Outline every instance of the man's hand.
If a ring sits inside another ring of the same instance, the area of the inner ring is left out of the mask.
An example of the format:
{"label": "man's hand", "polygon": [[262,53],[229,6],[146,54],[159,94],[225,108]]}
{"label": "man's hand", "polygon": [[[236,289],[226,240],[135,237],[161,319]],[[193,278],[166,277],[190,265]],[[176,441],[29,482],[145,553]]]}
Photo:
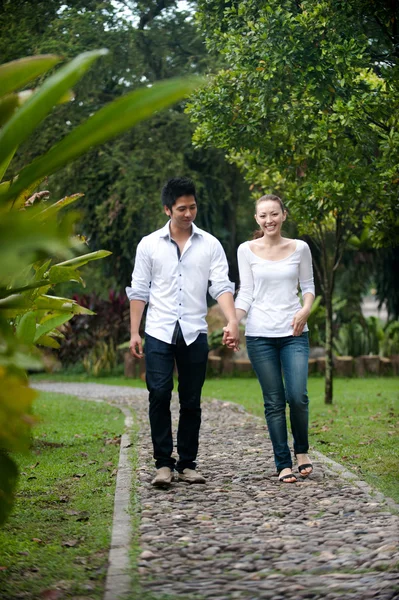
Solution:
{"label": "man's hand", "polygon": [[234,350],[235,352],[239,350],[239,332],[238,325],[237,321],[229,321],[225,327],[223,327],[223,332],[222,344],[227,346],[229,348]]}
{"label": "man's hand", "polygon": [[143,358],[143,353],[142,340],[140,335],[138,334],[133,334],[131,335],[130,344],[130,351],[133,356],[140,359]]}

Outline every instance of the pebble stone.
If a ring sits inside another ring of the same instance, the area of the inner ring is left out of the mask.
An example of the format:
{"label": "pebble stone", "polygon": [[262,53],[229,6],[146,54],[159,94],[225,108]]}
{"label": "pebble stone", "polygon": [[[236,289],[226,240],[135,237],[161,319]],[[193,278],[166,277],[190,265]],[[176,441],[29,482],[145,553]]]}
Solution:
{"label": "pebble stone", "polygon": [[[37,388],[91,398],[102,398],[114,404],[127,404],[134,413],[137,430],[137,492],[140,504],[139,517],[140,553],[137,560],[137,574],[143,596],[147,593],[151,599],[222,600],[305,600],[359,600],[371,598],[382,600],[399,599],[399,516],[392,503],[353,476],[349,478],[331,467],[330,461],[319,454],[313,456],[314,473],[306,479],[299,478],[296,484],[280,484],[275,472],[271,444],[265,424],[262,420],[247,413],[241,406],[212,399],[203,399],[198,469],[207,479],[206,485],[192,485],[174,480],[169,489],[155,489],[150,482],[154,475],[146,390],[94,384],[39,383]],[[172,405],[175,432],[179,405],[174,394]]]}

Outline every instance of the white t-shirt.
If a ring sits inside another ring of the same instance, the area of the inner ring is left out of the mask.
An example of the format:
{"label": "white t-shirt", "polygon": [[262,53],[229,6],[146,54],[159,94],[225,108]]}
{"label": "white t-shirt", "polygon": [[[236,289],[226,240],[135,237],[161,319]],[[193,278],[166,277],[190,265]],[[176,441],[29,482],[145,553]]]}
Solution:
{"label": "white t-shirt", "polygon": [[[249,242],[242,243],[238,249],[238,261],[240,280],[240,286],[235,303],[236,307],[247,312],[246,330],[245,335],[253,337],[283,337],[291,335],[293,330],[291,323],[294,316],[302,307],[298,295],[298,281],[300,286],[302,294],[311,293],[315,296],[311,253],[308,245],[303,240],[296,240],[296,249],[292,254],[285,258],[278,260],[266,260],[256,255],[250,248]],[[308,331],[307,324],[303,331]]]}

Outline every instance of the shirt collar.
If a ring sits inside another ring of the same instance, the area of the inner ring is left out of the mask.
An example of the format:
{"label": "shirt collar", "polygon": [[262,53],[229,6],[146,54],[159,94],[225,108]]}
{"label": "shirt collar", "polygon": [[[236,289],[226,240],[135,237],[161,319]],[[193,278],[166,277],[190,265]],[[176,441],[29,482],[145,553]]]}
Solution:
{"label": "shirt collar", "polygon": [[[163,238],[169,237],[170,240],[170,219],[165,225],[164,227],[160,229],[160,237],[165,237]],[[190,237],[190,238],[194,236],[194,235],[198,235],[202,236],[202,231],[194,224],[196,223],[192,223],[192,233]]]}

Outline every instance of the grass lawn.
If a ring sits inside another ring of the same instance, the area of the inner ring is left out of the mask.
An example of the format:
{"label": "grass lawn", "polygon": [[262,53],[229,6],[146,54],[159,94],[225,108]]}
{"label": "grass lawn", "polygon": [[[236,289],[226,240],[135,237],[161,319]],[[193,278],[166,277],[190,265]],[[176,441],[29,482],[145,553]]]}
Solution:
{"label": "grass lawn", "polygon": [[[310,442],[312,447],[342,464],[388,496],[399,502],[399,478],[397,465],[399,457],[399,377],[382,378],[348,379],[334,378],[334,404],[324,405],[324,379],[312,376],[309,380],[310,414]],[[250,413],[263,417],[263,405],[259,386],[256,378],[230,378],[212,379],[208,378],[204,386],[203,395],[242,404]],[[145,387],[144,381],[118,377],[91,378],[85,375],[58,375],[35,375],[32,380],[49,379],[56,381],[93,381],[115,385],[128,385],[136,387]]]}
{"label": "grass lawn", "polygon": [[41,393],[34,403],[35,415],[41,420],[34,430],[30,453],[16,456],[20,471],[18,491],[13,513],[0,532],[0,599],[82,597],[95,600],[103,597],[112,521],[115,484],[119,453],[119,439],[124,427],[124,416],[119,410],[105,404],[83,401],[71,396],[46,393]]}

